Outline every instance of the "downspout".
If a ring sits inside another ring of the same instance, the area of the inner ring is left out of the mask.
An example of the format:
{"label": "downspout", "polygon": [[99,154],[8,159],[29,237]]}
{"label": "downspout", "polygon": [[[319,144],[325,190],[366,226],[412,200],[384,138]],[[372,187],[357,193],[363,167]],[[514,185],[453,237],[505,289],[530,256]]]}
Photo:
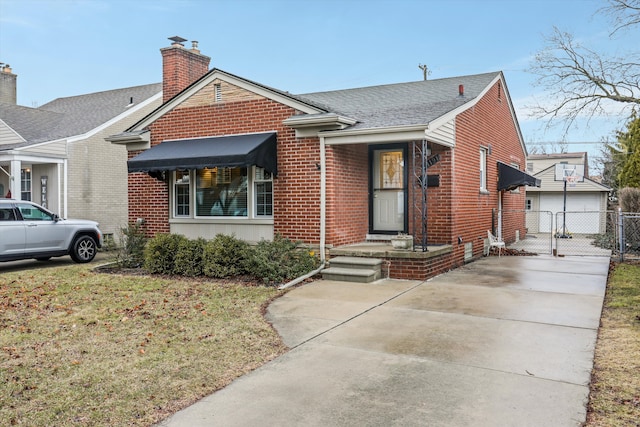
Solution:
{"label": "downspout", "polygon": [[299,283],[317,274],[324,269],[326,262],[325,257],[326,235],[326,151],[325,138],[320,135],[320,220],[319,241],[320,265],[317,269],[310,272],[278,287],[278,289],[286,289]]}
{"label": "downspout", "polygon": [[499,203],[498,210],[498,225],[497,236],[500,241],[503,241],[502,236],[502,197],[503,191],[499,189],[498,194],[498,199]]}
{"label": "downspout", "polygon": [[[64,212],[62,216],[64,218],[68,217],[68,180],[67,159],[64,159],[63,164],[63,168],[64,180],[63,184],[64,188]],[[61,199],[59,192],[58,194],[58,211],[59,209]],[[60,174],[58,169],[58,182],[60,179]],[[59,182],[57,187],[60,188]]]}

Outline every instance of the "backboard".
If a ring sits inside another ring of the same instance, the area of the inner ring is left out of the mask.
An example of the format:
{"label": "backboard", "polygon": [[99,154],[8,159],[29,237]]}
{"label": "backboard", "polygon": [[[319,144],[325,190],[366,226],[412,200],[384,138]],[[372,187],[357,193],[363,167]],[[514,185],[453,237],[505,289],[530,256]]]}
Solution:
{"label": "backboard", "polygon": [[555,181],[566,181],[568,177],[575,177],[575,182],[584,182],[584,164],[576,164],[556,163],[555,166]]}

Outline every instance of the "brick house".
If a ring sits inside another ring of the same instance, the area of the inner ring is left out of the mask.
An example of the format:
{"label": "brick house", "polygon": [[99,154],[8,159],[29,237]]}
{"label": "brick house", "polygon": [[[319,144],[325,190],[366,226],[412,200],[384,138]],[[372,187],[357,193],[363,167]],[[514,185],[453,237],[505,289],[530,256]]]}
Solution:
{"label": "brick house", "polygon": [[161,83],[117,89],[56,99],[36,108],[17,105],[17,77],[7,65],[0,70],[0,197],[10,196],[18,200],[31,200],[64,217],[86,218],[98,221],[106,238],[117,237],[120,228],[126,226],[128,219],[126,166],[127,150],[104,141],[106,136],[124,130],[147,115],[161,104]]}
{"label": "brick house", "polygon": [[[339,254],[374,255],[387,261],[390,277],[424,279],[483,255],[487,244],[487,230],[493,230],[509,241],[525,235],[524,213],[501,224],[500,209],[524,209],[524,191],[511,191],[536,181],[523,171],[526,164],[526,150],[502,72],[298,95],[278,90],[209,66],[209,57],[202,55],[195,45],[190,49],[183,46],[184,39],[172,38],[174,44],[161,50],[163,58],[163,105],[123,133],[107,138],[113,143],[126,145],[129,151],[129,220],[142,222],[148,234],[175,232],[190,237],[212,238],[221,232],[253,242],[281,235],[319,249],[321,259]],[[413,235],[414,250],[393,250],[387,243],[399,233]]]}

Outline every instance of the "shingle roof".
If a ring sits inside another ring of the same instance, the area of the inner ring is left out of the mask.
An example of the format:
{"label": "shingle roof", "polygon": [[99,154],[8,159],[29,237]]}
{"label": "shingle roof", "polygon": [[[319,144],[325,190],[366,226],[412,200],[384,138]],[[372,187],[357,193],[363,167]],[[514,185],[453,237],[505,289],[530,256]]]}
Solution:
{"label": "shingle roof", "polygon": [[[50,111],[41,110],[12,104],[0,103],[0,118],[24,139],[28,141],[38,141],[46,137],[52,128],[56,128],[62,119],[63,114]],[[12,147],[16,147],[15,143]],[[0,148],[7,147],[6,145]]]}
{"label": "shingle roof", "polygon": [[[396,84],[295,95],[301,100],[323,106],[326,110],[344,115],[359,120],[351,129],[370,128],[426,124],[468,102],[481,94],[501,72],[490,73]],[[464,96],[459,96],[459,85],[464,85]]]}
{"label": "shingle roof", "polygon": [[138,86],[56,99],[38,108],[33,108],[4,104],[0,104],[0,119],[17,132],[25,139],[25,143],[9,146],[0,146],[1,150],[83,134],[98,127],[121,114],[131,107],[131,102],[136,105],[161,92],[163,86],[159,83]]}

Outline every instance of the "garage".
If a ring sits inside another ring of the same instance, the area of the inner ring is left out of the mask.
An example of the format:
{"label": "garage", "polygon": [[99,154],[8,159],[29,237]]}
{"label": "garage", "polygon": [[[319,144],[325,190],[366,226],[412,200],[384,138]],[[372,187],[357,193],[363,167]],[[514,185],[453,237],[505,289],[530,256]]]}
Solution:
{"label": "garage", "polygon": [[[605,214],[602,210],[601,203],[601,193],[585,192],[587,193],[571,193],[569,189],[567,192],[566,221],[566,227],[570,233],[587,234],[601,233],[603,220]],[[553,224],[549,224],[550,218],[546,215],[541,215],[540,220],[540,230],[554,230],[559,227],[554,223],[558,217],[562,222],[562,215],[557,215],[558,212],[563,212],[564,198],[564,193],[540,193],[540,211],[549,211],[553,213]]]}

